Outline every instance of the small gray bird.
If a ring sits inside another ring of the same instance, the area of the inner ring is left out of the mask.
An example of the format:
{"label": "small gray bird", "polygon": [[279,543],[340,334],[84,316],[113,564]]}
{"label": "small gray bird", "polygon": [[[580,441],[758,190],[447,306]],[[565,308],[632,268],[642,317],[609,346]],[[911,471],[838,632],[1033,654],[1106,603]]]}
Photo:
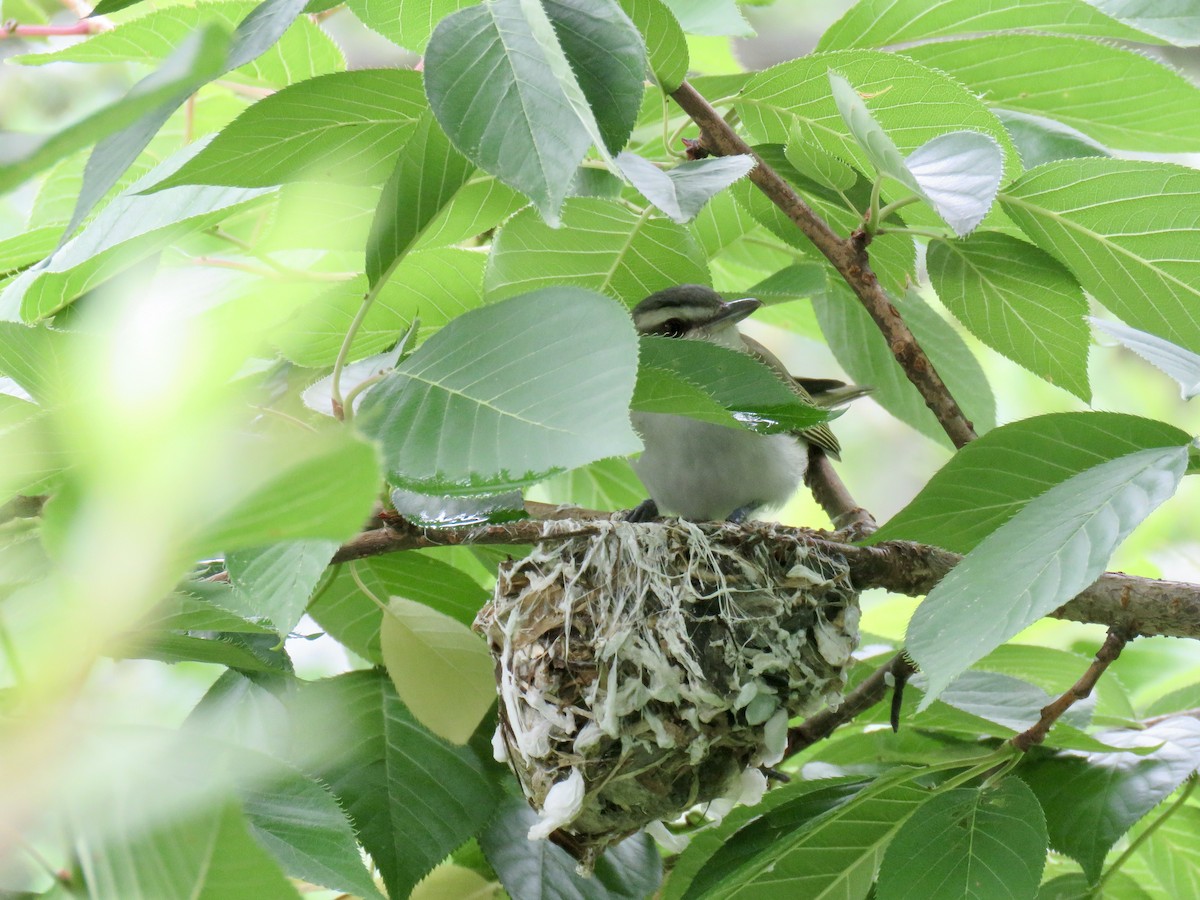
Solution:
{"label": "small gray bird", "polygon": [[[633,412],[633,425],[643,438],[644,451],[632,465],[652,497],[631,512],[628,520],[638,522],[655,518],[661,509],[695,521],[727,519],[737,523],[757,508],[783,505],[795,491],[806,469],[810,442],[837,459],[841,448],[828,425],[821,424],[792,433],[767,435],[667,414]],[[709,287],[688,284],[656,291],[637,305],[632,313],[638,333],[709,342],[753,355],[771,367],[802,400],[820,406],[838,406],[870,391],[838,381],[796,378],[763,345],[741,334],[736,324],[762,306],[760,300],[749,298],[726,301]]]}

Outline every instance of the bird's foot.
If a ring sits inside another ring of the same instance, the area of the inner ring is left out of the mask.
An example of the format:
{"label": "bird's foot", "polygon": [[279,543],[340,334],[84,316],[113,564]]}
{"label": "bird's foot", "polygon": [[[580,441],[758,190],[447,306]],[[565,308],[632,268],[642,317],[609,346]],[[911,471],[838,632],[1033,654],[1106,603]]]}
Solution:
{"label": "bird's foot", "polygon": [[659,509],[657,503],[652,499],[648,498],[628,513],[625,517],[626,521],[634,523],[643,523],[651,521],[659,517]]}
{"label": "bird's foot", "polygon": [[726,519],[727,522],[733,524],[742,524],[753,510],[757,508],[757,504],[748,504],[734,510]]}

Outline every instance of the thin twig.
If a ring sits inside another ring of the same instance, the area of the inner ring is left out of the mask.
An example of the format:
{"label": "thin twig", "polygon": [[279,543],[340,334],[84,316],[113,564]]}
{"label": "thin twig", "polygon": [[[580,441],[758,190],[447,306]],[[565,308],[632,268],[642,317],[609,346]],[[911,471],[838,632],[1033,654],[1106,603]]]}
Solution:
{"label": "thin twig", "polygon": [[825,453],[819,446],[809,444],[808,464],[805,474],[805,483],[836,529],[858,539],[875,531],[878,527],[871,513],[856,503]]}
{"label": "thin twig", "polygon": [[1123,628],[1112,626],[1109,630],[1104,642],[1094,659],[1078,682],[1059,697],[1042,709],[1037,723],[1011,739],[1012,745],[1023,752],[1043,742],[1054,723],[1074,704],[1088,697],[1102,674],[1118,657],[1132,636]]}
{"label": "thin twig", "polygon": [[861,231],[844,239],[835,234],[782,177],[761,160],[714,109],[687,81],[670,94],[700,128],[705,149],[716,155],[748,154],[758,163],[748,176],[755,184],[801,231],[832,264],[863,304],[884,336],[892,353],[956,447],[961,447],[976,437],[974,430],[929,359],[888,298],[871,269],[866,248],[870,237]]}
{"label": "thin twig", "polygon": [[787,755],[792,755],[828,737],[834,730],[882,700],[889,686],[900,686],[915,670],[905,654],[901,652],[897,654],[853,689],[837,708],[829,708],[821,711],[805,720],[801,725],[789,730]]}

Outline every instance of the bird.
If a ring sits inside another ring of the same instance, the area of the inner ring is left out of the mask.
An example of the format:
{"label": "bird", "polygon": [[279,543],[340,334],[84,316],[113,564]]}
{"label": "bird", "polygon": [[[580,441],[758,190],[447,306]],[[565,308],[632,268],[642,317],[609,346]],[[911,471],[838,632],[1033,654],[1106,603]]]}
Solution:
{"label": "bird", "polygon": [[[651,496],[626,516],[627,521],[644,522],[657,518],[663,509],[692,521],[726,520],[739,523],[757,509],[781,506],[800,484],[808,463],[808,445],[815,445],[837,460],[841,448],[829,426],[823,423],[790,433],[763,434],[669,414],[634,411],[631,419],[643,442],[644,450],[631,464]],[[768,349],[740,332],[737,324],[763,306],[760,300],[750,297],[726,301],[714,290],[703,285],[683,284],[652,293],[633,308],[632,315],[637,333],[686,340],[703,340],[751,355],[768,365],[801,400],[812,405],[834,407],[868,393],[870,389],[835,380],[795,378]]]}

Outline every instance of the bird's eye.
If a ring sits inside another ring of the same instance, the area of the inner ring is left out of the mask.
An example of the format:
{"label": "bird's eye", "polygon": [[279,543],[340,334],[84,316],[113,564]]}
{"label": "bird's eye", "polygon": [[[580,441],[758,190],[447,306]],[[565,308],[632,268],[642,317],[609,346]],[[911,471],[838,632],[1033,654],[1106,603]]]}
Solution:
{"label": "bird's eye", "polygon": [[686,326],[682,320],[674,318],[666,321],[661,327],[661,333],[665,336],[674,338],[682,336],[686,330]]}

